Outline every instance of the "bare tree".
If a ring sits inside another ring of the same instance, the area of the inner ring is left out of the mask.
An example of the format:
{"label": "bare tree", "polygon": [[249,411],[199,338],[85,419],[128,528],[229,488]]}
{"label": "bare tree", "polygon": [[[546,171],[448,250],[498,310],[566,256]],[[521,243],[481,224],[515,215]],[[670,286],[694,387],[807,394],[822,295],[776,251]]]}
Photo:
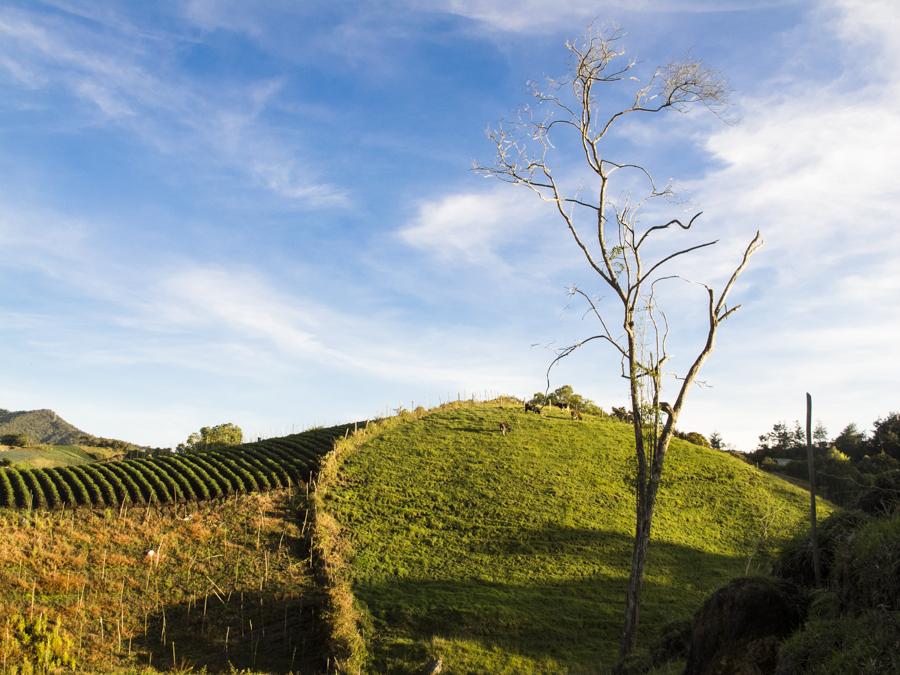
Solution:
{"label": "bare tree", "polygon": [[[759,231],[746,248],[740,261],[719,293],[704,284],[708,321],[706,340],[678,383],[674,404],[663,402],[661,396],[669,356],[666,349],[669,326],[665,314],[657,305],[654,294],[659,283],[683,277],[666,273],[665,266],[681,256],[712,246],[716,241],[691,245],[645,260],[645,245],[663,235],[690,230],[702,213],[697,213],[684,223],[679,217],[645,227],[639,223],[639,209],[645,202],[673,197],[671,185],[659,186],[646,166],[612,158],[608,151],[610,132],[627,117],[686,111],[697,104],[718,113],[725,102],[725,86],[721,79],[698,62],[672,63],[655,71],[644,83],[637,76],[636,62],[625,58],[620,33],[590,33],[581,44],[566,43],[574,64],[569,80],[551,81],[547,90],[533,89],[538,106],[524,109],[516,121],[489,132],[497,152],[495,165],[474,167],[485,174],[529,189],[544,201],[552,203],[588,265],[612,294],[612,314],[599,300],[576,286],[570,292],[583,300],[599,324],[599,332],[560,350],[550,366],[595,340],[608,343],[621,359],[622,376],[628,380],[636,455],[635,483],[636,527],[620,651],[620,664],[636,644],[641,586],[655,505],[666,454],[688,392],[714,347],[719,325],[740,308],[725,303],[749,259],[762,243]],[[591,189],[568,191],[547,162],[558,136],[568,134],[591,177]],[[641,201],[618,203],[610,196],[612,180],[630,171],[647,188]],[[622,88],[631,86],[627,107],[608,107]],[[536,119],[536,111],[550,109],[546,118]]]}

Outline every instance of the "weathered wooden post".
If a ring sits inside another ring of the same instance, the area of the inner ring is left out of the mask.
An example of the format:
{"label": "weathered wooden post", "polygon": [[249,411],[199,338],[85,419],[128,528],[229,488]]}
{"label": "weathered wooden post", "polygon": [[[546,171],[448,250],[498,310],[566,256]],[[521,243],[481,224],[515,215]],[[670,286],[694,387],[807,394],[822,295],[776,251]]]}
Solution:
{"label": "weathered wooden post", "polygon": [[821,588],[822,584],[817,535],[816,494],[816,487],[815,470],[811,428],[812,410],[812,401],[811,396],[808,392],[806,396],[807,406],[806,425],[807,447],[810,493],[810,509],[811,541],[815,583],[817,588]]}

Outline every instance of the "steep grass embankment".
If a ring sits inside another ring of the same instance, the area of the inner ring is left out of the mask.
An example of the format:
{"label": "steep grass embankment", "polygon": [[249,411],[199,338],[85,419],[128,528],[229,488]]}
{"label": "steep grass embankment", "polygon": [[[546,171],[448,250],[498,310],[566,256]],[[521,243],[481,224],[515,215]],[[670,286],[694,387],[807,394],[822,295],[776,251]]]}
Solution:
{"label": "steep grass embankment", "polygon": [[[347,450],[331,475],[321,507],[333,524],[328,537],[349,566],[336,576],[346,580],[361,612],[368,671],[413,673],[433,657],[441,656],[447,672],[597,672],[615,659],[631,550],[633,499],[628,477],[634,462],[630,426],[605,418],[544,417],[486,404],[442,409],[389,427]],[[666,622],[688,618],[708,593],[731,578],[765,565],[769,549],[795,531],[805,518],[807,497],[801,489],[761,472],[731,456],[675,440],[672,445],[658,504],[642,604],[642,641],[650,642]],[[500,421],[512,426],[509,435],[499,433]]]}

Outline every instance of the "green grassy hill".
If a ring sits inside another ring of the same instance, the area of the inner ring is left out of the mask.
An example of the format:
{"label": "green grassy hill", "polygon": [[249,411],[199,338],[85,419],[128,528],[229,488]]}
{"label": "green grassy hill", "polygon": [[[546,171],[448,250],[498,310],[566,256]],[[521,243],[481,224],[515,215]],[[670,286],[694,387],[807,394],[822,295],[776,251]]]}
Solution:
{"label": "green grassy hill", "polygon": [[[598,672],[615,659],[631,550],[633,499],[628,477],[634,462],[630,426],[612,420],[596,418],[542,417],[513,408],[484,405],[441,409],[394,425],[346,452],[324,493],[324,510],[338,522],[353,595],[361,608],[370,669],[374,672],[415,672],[434,656],[442,656],[445,672]],[[641,644],[651,643],[665,623],[689,617],[708,593],[731,578],[766,566],[768,551],[803,525],[808,497],[801,489],[757,470],[733,456],[674,440],[657,507],[642,604]],[[499,433],[500,421],[512,426],[509,435]]]}

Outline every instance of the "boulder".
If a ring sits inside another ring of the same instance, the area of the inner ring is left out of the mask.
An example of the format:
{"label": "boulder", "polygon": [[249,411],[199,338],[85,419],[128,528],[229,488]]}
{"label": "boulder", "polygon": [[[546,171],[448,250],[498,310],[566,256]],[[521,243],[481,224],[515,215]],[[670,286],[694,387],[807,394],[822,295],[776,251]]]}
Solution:
{"label": "boulder", "polygon": [[790,582],[764,577],[748,577],[734,580],[714,593],[695,615],[691,631],[691,640],[685,675],[760,675],[773,672],[777,664],[779,642],[798,628],[805,618],[807,602],[801,590]]}

